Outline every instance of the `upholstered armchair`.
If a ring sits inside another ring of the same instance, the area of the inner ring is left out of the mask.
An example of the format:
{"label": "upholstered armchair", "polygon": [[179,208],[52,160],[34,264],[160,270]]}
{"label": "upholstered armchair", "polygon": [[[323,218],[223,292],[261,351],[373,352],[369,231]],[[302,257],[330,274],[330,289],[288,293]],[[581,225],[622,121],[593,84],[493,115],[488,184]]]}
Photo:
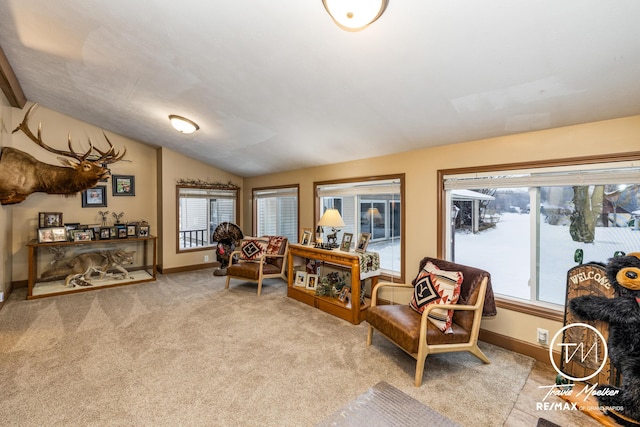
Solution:
{"label": "upholstered armchair", "polygon": [[[227,270],[227,276],[225,288],[229,288],[231,278],[258,283],[257,294],[261,295],[263,280],[271,278],[281,278],[286,281],[286,268],[288,244],[288,239],[283,236],[265,236],[258,238],[245,238],[240,245],[240,249],[231,253]],[[236,258],[237,262],[233,263]]]}
{"label": "upholstered armchair", "polygon": [[[490,285],[490,274],[483,270],[463,265],[432,258],[425,258],[421,261],[419,274],[411,284],[389,283],[380,282],[373,290],[371,305],[366,312],[365,319],[369,324],[367,340],[367,346],[371,346],[374,329],[380,333],[411,356],[416,359],[415,385],[419,387],[422,383],[426,357],[430,354],[449,352],[469,351],[485,363],[491,362],[477,345],[481,319],[483,314],[491,316],[496,314],[495,300]],[[407,289],[412,300],[411,304],[381,304],[381,293],[389,289]],[[439,289],[448,286],[453,290],[458,287],[460,291],[455,304],[440,304],[448,299],[433,294]],[[425,305],[421,314],[414,307],[422,300],[426,301],[430,299],[434,301]],[[420,289],[426,282],[428,287]]]}

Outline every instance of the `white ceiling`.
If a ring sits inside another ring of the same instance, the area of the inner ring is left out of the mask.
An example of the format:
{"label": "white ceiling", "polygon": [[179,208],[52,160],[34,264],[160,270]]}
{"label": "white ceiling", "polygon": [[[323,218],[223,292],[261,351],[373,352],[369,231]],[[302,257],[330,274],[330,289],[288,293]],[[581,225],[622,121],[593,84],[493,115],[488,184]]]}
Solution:
{"label": "white ceiling", "polygon": [[[156,146],[164,146],[235,174],[246,177],[433,146],[640,114],[640,0],[391,0],[383,17],[362,32],[346,32],[337,27],[326,13],[321,0],[208,0],[116,0],[102,1],[0,0],[0,43],[28,99],[115,133]],[[194,135],[182,135],[170,128],[167,116],[173,113],[189,117],[201,126]]]}

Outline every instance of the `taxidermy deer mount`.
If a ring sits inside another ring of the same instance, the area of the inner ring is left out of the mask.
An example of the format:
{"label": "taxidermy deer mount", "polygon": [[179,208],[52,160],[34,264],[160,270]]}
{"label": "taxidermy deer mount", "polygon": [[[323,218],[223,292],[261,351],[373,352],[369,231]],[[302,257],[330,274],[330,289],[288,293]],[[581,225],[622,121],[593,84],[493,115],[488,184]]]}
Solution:
{"label": "taxidermy deer mount", "polygon": [[[77,153],[73,150],[70,134],[68,138],[69,151],[58,150],[50,147],[42,141],[41,132],[41,122],[38,128],[37,136],[32,133],[28,124],[29,116],[38,104],[34,104],[27,111],[22,122],[14,129],[13,133],[21,130],[35,143],[49,152],[63,156],[58,158],[64,166],[51,165],[40,161],[29,154],[12,147],[2,147],[0,154],[0,204],[4,205],[20,203],[25,200],[27,196],[35,192],[43,192],[49,194],[74,195],[83,190],[94,187],[102,179],[107,178],[110,174],[106,165],[122,160],[126,152],[126,147],[121,154],[116,151],[104,132],[102,132],[109,146],[108,150],[102,151],[93,145],[89,138],[90,149],[82,155]],[[98,153],[90,158],[93,149]]]}

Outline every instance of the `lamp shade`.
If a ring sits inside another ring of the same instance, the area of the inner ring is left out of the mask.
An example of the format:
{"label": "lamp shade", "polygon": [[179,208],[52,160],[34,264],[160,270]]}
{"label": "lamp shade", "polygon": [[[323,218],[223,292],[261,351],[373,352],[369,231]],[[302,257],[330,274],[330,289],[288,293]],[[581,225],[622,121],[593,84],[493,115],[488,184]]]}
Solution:
{"label": "lamp shade", "polygon": [[385,10],[389,0],[323,0],[323,5],[336,24],[343,29],[347,31],[360,31],[379,18]]}
{"label": "lamp shade", "polygon": [[322,217],[318,223],[318,226],[327,227],[344,227],[345,224],[338,210],[334,208],[330,208],[325,211]]}
{"label": "lamp shade", "polygon": [[168,115],[172,126],[179,132],[189,134],[194,132],[198,130],[199,126],[194,122],[184,117],[176,115]]}

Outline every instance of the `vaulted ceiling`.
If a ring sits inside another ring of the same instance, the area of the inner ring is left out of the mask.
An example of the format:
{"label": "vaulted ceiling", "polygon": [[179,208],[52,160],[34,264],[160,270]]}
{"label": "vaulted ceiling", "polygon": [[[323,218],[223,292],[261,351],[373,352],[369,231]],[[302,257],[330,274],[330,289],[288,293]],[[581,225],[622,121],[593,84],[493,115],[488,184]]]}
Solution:
{"label": "vaulted ceiling", "polygon": [[[338,28],[327,14],[321,0],[238,1],[166,0],[53,1],[49,0],[0,0],[0,44],[27,99],[110,131],[155,146],[164,146],[236,174],[247,177],[352,159],[358,159],[427,147],[640,114],[640,0],[391,0],[383,17],[361,32],[348,32]],[[200,124],[200,130],[192,135],[179,134],[169,126],[168,114],[181,114]]]}

